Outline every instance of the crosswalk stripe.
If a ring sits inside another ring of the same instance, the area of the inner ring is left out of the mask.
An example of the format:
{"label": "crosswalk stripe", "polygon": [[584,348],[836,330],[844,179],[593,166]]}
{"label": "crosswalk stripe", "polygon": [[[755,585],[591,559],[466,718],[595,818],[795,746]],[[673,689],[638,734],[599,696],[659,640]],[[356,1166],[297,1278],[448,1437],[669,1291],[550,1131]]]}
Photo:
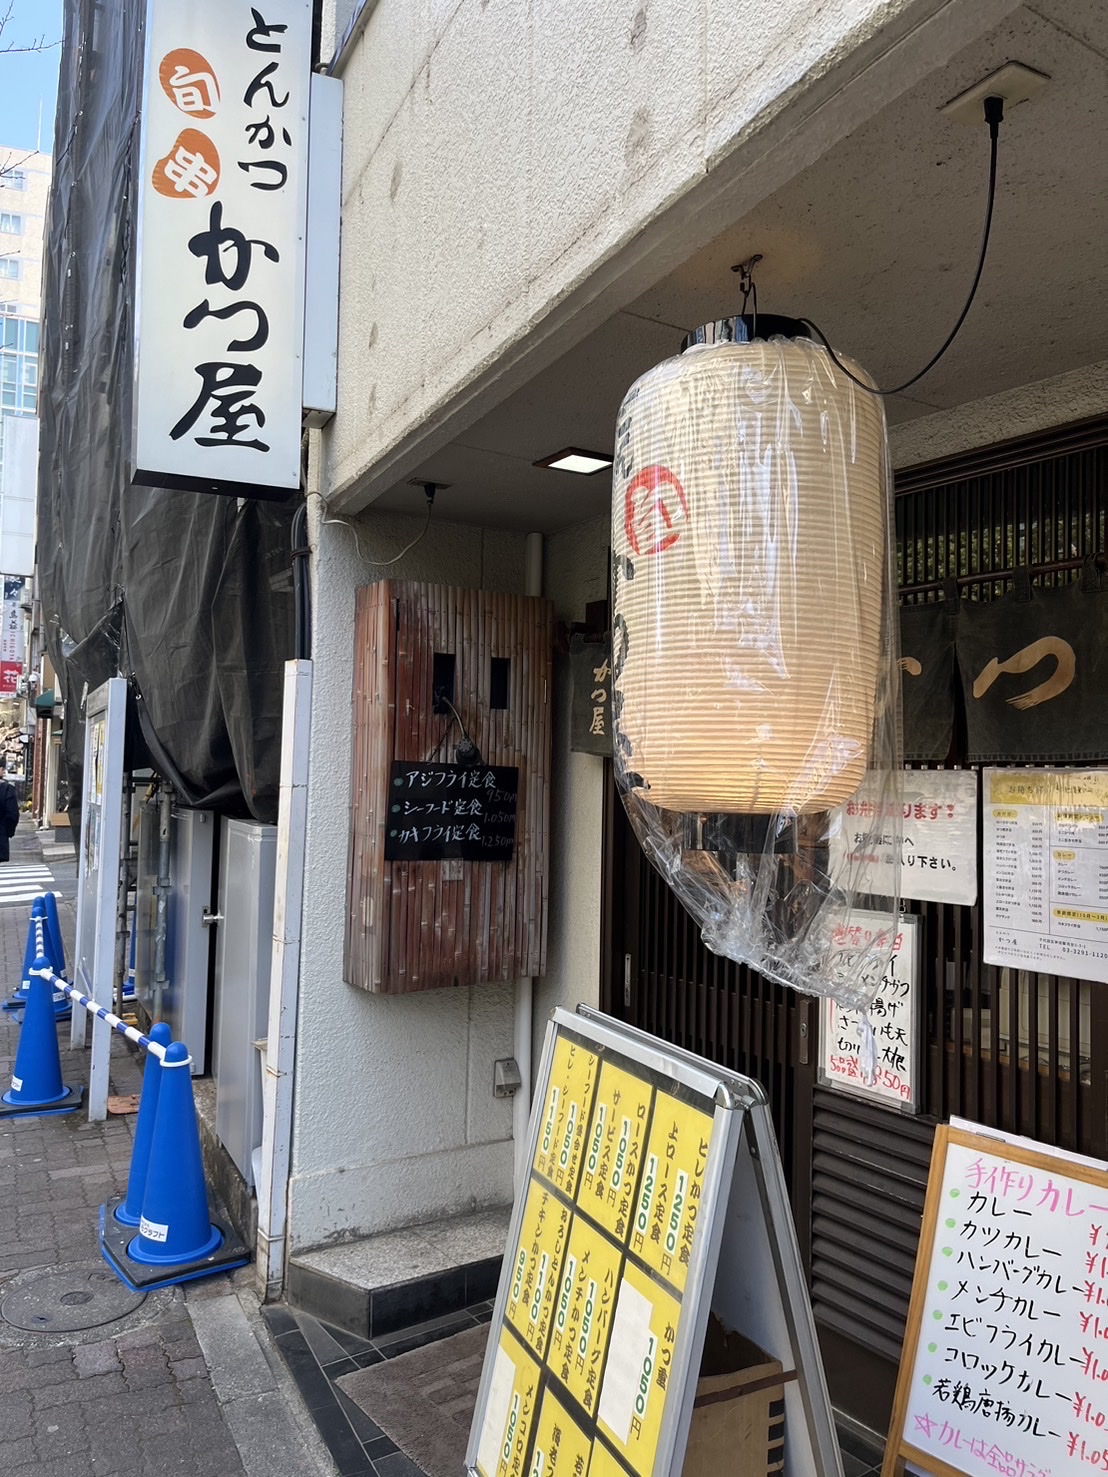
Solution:
{"label": "crosswalk stripe", "polygon": [[56,889],[55,879],[50,868],[41,863],[28,863],[16,865],[0,863],[0,906],[31,902],[48,890],[52,890],[57,898],[62,896]]}

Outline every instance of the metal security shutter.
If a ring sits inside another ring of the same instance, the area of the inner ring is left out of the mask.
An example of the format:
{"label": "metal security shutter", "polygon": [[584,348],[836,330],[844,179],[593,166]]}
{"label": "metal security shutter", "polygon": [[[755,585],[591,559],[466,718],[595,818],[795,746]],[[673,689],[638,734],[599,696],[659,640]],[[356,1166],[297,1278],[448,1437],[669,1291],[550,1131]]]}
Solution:
{"label": "metal security shutter", "polygon": [[814,1094],[812,1192],[811,1290],[816,1321],[889,1360],[898,1360],[908,1307],[933,1137],[934,1127],[820,1088]]}

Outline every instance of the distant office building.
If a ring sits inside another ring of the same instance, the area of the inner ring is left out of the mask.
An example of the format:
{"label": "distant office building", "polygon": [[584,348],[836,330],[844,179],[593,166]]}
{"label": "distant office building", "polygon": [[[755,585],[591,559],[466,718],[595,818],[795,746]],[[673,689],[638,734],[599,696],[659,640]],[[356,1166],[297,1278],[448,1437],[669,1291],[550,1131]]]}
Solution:
{"label": "distant office building", "polygon": [[50,156],[0,145],[0,570],[6,576],[31,576],[34,563],[38,430],[37,411],[43,234],[52,167]]}

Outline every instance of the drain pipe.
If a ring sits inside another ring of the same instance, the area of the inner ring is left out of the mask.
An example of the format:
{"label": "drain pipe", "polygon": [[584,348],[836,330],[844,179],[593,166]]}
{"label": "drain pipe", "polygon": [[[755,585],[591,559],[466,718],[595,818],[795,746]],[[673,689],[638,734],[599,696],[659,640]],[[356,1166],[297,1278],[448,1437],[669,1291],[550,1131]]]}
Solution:
{"label": "drain pipe", "polygon": [[[517,981],[514,1017],[514,1055],[522,1082],[513,1099],[513,1136],[515,1148],[515,1181],[517,1192],[526,1178],[527,1170],[525,1161],[532,1092],[532,1046],[534,979],[526,977]],[[524,557],[524,594],[537,597],[542,596],[544,544],[543,534],[536,532],[526,534]]]}
{"label": "drain pipe", "polygon": [[173,794],[170,787],[164,783],[160,786],[158,875],[154,890],[156,898],[156,914],[154,952],[153,1006],[152,1019],[157,1022],[162,1019],[163,995],[167,983],[166,954],[168,923],[168,904],[171,887],[170,864],[170,837]]}

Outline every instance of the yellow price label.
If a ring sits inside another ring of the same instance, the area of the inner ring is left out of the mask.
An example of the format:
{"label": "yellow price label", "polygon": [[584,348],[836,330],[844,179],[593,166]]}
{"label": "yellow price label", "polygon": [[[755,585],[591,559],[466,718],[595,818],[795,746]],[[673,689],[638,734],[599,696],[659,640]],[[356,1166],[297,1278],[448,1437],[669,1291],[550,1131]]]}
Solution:
{"label": "yellow price label", "polygon": [[525,1460],[531,1425],[534,1418],[538,1394],[539,1369],[511,1334],[503,1330],[498,1343],[478,1447],[476,1466],[482,1477],[523,1477],[527,1470]]}
{"label": "yellow price label", "polygon": [[656,1096],[654,1116],[646,1151],[643,1173],[636,1202],[630,1241],[630,1249],[680,1291],[684,1291],[691,1257],[713,1125],[713,1117],[659,1090]]}
{"label": "yellow price label", "polygon": [[542,1396],[537,1423],[529,1477],[588,1477],[592,1441],[568,1413],[551,1389],[547,1388]]}
{"label": "yellow price label", "polygon": [[626,1263],[620,1288],[598,1407],[598,1426],[640,1477],[649,1477],[655,1465],[659,1435],[669,1386],[680,1311],[679,1302],[632,1264]]}
{"label": "yellow price label", "polygon": [[[993,772],[989,777],[988,803],[1004,805],[1027,805],[1102,810],[1108,806],[1108,775],[1102,770],[1016,770]],[[1087,820],[1089,816],[1076,813],[1066,819]]]}
{"label": "yellow price label", "polygon": [[585,1145],[583,1167],[576,1201],[586,1213],[599,1223],[617,1240],[625,1245],[629,1233],[640,1164],[654,1089],[646,1082],[610,1062],[602,1064],[593,1099],[593,1112]]}
{"label": "yellow price label", "polygon": [[602,1234],[579,1217],[574,1217],[556,1299],[547,1364],[588,1414],[595,1415],[601,1375],[616,1302],[622,1251]]}
{"label": "yellow price label", "polygon": [[556,1044],[533,1165],[534,1169],[572,1198],[576,1192],[578,1171],[597,1078],[599,1057],[562,1035]]}
{"label": "yellow price label", "polygon": [[1053,911],[1053,917],[1059,921],[1068,922],[1082,922],[1096,924],[1108,924],[1108,914],[1086,909],[1055,907]]}
{"label": "yellow price label", "polygon": [[556,1196],[537,1181],[531,1180],[522,1220],[519,1241],[515,1251],[505,1310],[506,1317],[542,1360],[545,1356],[554,1300],[557,1292],[572,1213]]}
{"label": "yellow price label", "polygon": [[589,1472],[589,1477],[626,1477],[626,1472],[606,1444],[597,1439],[593,1444]]}

